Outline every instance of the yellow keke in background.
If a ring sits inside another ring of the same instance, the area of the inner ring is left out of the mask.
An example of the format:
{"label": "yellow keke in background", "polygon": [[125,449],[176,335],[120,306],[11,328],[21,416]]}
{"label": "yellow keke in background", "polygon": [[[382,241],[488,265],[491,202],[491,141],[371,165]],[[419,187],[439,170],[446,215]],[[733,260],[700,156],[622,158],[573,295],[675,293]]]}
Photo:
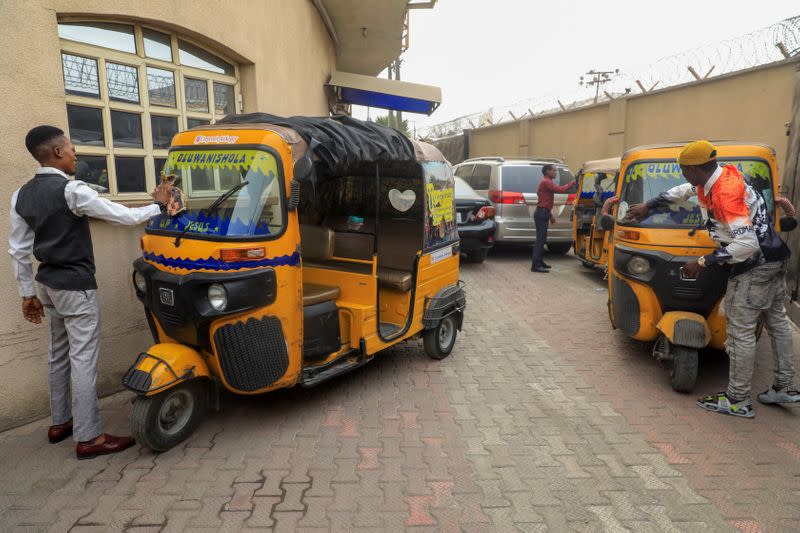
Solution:
{"label": "yellow keke in background", "polygon": [[[458,235],[453,201],[454,183],[451,167],[434,146],[408,140],[392,130],[351,120],[300,117],[295,130],[292,120],[258,114],[227,118],[221,123],[180,133],[174,138],[163,174],[177,176],[188,210],[173,217],[165,215],[151,220],[141,241],[142,257],[133,263],[136,294],[143,303],[155,344],[138,358],[122,379],[125,386],[137,393],[132,413],[132,431],[137,440],[155,451],[167,450],[186,438],[198,424],[207,406],[218,406],[219,389],[250,396],[300,384],[307,388],[366,364],[379,352],[409,338],[421,336],[426,353],[438,360],[450,355],[462,324],[467,296],[459,278]],[[376,160],[362,160],[370,142],[382,156]],[[365,128],[373,134],[365,144],[352,143]],[[329,135],[333,128],[344,135]]]}
{"label": "yellow keke in background", "polygon": [[578,192],[575,199],[573,215],[573,230],[574,252],[583,265],[590,268],[596,266],[605,268],[608,260],[608,242],[609,232],[601,228],[601,211],[605,203],[611,200],[615,193],[621,160],[620,156],[601,160],[587,161],[581,168],[577,176],[578,184]]}
{"label": "yellow keke in background", "polygon": [[[672,389],[689,393],[695,385],[698,369],[698,350],[708,346],[722,351],[726,337],[726,321],[720,310],[729,275],[725,267],[715,266],[704,269],[696,280],[683,278],[681,267],[689,261],[713,251],[717,246],[706,231],[697,197],[686,202],[652,210],[647,218],[638,223],[624,221],[629,206],[648,201],[668,189],[685,182],[676,158],[686,142],[632,148],[623,155],[617,189],[616,220],[609,216],[603,217],[602,224],[612,232],[609,248],[609,312],[612,326],[635,339],[654,343],[653,357],[669,365]],[[787,217],[780,221],[775,204],[778,193],[778,173],[775,151],[764,144],[724,141],[714,143],[718,151],[718,160],[721,165],[735,165],[749,182],[764,198],[776,228],[792,229],[796,223]]]}

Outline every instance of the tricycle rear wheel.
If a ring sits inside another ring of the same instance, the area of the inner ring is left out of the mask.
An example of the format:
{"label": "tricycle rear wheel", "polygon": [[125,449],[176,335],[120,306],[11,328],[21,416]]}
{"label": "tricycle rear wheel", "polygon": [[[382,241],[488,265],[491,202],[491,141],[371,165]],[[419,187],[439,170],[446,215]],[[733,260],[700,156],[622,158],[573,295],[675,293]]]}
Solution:
{"label": "tricycle rear wheel", "polygon": [[435,327],[425,331],[423,335],[423,343],[425,351],[431,358],[439,360],[443,359],[450,355],[455,343],[458,331],[456,316],[452,314],[443,318]]}
{"label": "tricycle rear wheel", "polygon": [[207,385],[204,381],[194,380],[176,386],[153,396],[140,396],[135,399],[131,420],[133,437],[140,443],[155,451],[165,451],[175,446],[187,438],[197,426],[206,410],[208,392]]}

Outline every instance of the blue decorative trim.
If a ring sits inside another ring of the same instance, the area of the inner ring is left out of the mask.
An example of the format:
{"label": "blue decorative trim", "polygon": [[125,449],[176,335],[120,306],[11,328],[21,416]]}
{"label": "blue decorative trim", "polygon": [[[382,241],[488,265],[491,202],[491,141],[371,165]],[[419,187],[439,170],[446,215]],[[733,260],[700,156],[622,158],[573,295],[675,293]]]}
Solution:
{"label": "blue decorative trim", "polygon": [[165,266],[189,270],[201,270],[232,271],[250,268],[255,268],[285,266],[298,266],[300,263],[300,255],[296,252],[290,255],[286,255],[272,258],[267,258],[255,261],[247,261],[232,263],[227,263],[217,258],[210,257],[206,259],[198,259],[168,258],[162,255],[158,255],[144,251],[143,256],[145,260]]}
{"label": "blue decorative trim", "polygon": [[[595,194],[594,192],[587,192],[583,191],[585,192],[581,192],[581,199],[590,199],[594,198]],[[601,194],[602,199],[606,199],[611,197],[614,196],[614,192],[613,192],[606,191]]]}
{"label": "blue decorative trim", "polygon": [[190,210],[182,213],[175,217],[169,217],[165,215],[158,215],[149,221],[148,228],[156,230],[180,232],[186,231],[191,234],[226,236],[268,236],[272,233],[266,221],[259,221],[255,224],[238,218],[232,219],[228,216],[223,216],[218,213],[208,214],[200,210]]}

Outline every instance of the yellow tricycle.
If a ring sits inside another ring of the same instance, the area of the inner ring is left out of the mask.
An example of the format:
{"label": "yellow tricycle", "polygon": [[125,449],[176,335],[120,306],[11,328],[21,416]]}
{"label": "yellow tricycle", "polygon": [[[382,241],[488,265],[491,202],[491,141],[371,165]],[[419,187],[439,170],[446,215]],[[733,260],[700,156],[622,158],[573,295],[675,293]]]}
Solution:
{"label": "yellow tricycle", "polygon": [[589,161],[582,166],[577,176],[578,186],[578,192],[575,199],[573,217],[573,230],[574,252],[583,265],[589,268],[598,267],[605,268],[608,260],[608,241],[609,233],[600,226],[604,204],[608,210],[615,193],[621,158],[616,157],[608,159]]}
{"label": "yellow tricycle", "polygon": [[131,427],[136,440],[155,451],[168,450],[191,434],[208,406],[217,406],[220,389],[250,396],[296,385],[310,387],[369,363],[379,351],[420,335],[427,355],[438,360],[450,355],[462,326],[467,296],[459,277],[459,245],[454,203],[454,180],[450,166],[435,147],[410,140],[393,130],[347,118],[283,118],[262,114],[231,116],[215,124],[180,133],[174,137],[164,171],[183,192],[168,213],[151,220],[141,241],[142,257],[135,261],[133,279],[155,342],[124,375],[123,384],[135,393]]}
{"label": "yellow tricycle", "polygon": [[[720,304],[725,294],[729,273],[724,266],[714,265],[703,270],[697,278],[684,277],[682,267],[688,262],[713,251],[718,246],[709,235],[697,197],[651,210],[646,218],[636,223],[625,217],[630,206],[647,202],[672,187],[685,183],[677,158],[685,143],[668,143],[632,148],[623,155],[617,188],[616,221],[608,215],[600,221],[607,230],[612,231],[608,267],[609,311],[612,327],[637,340],[653,343],[653,356],[669,366],[672,389],[689,393],[694,387],[698,372],[698,350],[708,347],[722,350],[726,339],[726,322]],[[778,195],[778,173],[775,150],[760,143],[724,141],[716,143],[719,165],[734,165],[765,202],[776,230],[791,230],[797,225],[791,217],[781,217],[775,200]]]}

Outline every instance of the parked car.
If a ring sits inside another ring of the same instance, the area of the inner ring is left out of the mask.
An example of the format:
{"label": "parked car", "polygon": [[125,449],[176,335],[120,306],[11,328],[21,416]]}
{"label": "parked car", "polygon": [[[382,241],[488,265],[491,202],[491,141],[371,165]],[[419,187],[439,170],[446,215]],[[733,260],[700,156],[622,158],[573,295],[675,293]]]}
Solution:
{"label": "parked car", "polygon": [[466,256],[469,261],[479,263],[484,261],[494,242],[495,226],[495,210],[490,201],[476,193],[463,179],[455,177],[455,196],[457,223],[460,240],[460,249]]}
{"label": "parked car", "polygon": [[[565,185],[574,179],[573,174],[560,159],[513,157],[479,157],[466,160],[455,167],[455,175],[461,178],[480,195],[490,200],[496,210],[495,223],[495,242],[532,243],[536,238],[533,214],[538,202],[536,191],[542,176],[542,169],[545,164],[554,164],[559,172],[558,182]],[[551,252],[562,254],[569,252],[573,242],[571,215],[572,207],[570,195],[575,192],[570,190],[567,194],[555,194],[553,212],[556,219],[555,224],[551,224],[548,233],[547,247]]]}

